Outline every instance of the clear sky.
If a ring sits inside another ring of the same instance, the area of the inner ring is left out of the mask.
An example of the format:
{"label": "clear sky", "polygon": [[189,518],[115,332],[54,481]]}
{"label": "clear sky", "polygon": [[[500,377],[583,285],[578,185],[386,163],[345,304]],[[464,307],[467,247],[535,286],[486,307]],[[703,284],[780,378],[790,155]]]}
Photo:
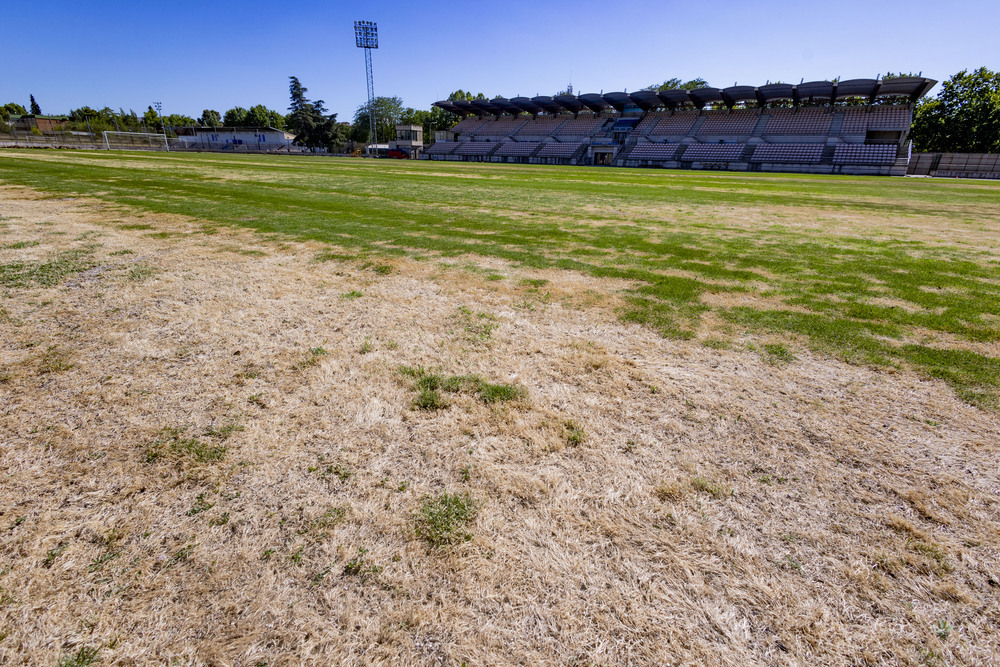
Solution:
{"label": "clear sky", "polygon": [[288,4],[247,0],[147,2],[56,0],[33,2],[17,0],[0,9],[1,46],[0,104],[13,100],[26,106],[32,92],[45,113],[64,113],[82,105],[142,110],[155,101],[162,101],[164,112],[199,116],[202,109],[260,105],[287,112],[289,75],[294,75],[344,121],[366,98],[363,52],[354,43],[353,20],[377,21],[381,48],[373,53],[376,95],[399,95],[407,106],[425,108],[459,88],[494,96],[553,94],[572,82],[577,93],[635,89],[673,77],[704,77],[713,86],[761,85],[767,82],[870,77],[889,71],[914,71],[940,81],[965,68],[1000,69],[1000,3],[995,0],[956,1],[848,0],[819,3],[807,0],[701,1],[482,0],[445,3],[402,2],[395,0]]}

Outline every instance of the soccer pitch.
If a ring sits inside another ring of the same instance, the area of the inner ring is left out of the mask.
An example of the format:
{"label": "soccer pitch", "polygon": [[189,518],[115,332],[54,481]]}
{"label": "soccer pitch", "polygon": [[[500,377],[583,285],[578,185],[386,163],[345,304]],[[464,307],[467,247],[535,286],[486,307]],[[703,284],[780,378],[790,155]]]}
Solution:
{"label": "soccer pitch", "polygon": [[997,527],[1000,187],[995,183],[282,157],[0,150],[0,609],[0,664],[747,664],[994,664],[1000,658]]}
{"label": "soccer pitch", "polygon": [[1000,374],[996,343],[1000,337],[1000,252],[995,231],[1000,220],[1000,184],[991,182],[664,171],[278,157],[122,153],[0,153],[0,180],[56,194],[93,197],[143,211],[191,216],[211,225],[237,225],[278,237],[332,244],[327,257],[344,259],[403,254],[422,259],[457,256],[497,258],[529,267],[566,269],[629,281],[621,319],[647,324],[667,337],[704,339],[710,345],[724,345],[737,328],[782,333],[797,342],[851,362],[888,367],[908,367],[950,383],[962,399],[983,407],[996,408]]}

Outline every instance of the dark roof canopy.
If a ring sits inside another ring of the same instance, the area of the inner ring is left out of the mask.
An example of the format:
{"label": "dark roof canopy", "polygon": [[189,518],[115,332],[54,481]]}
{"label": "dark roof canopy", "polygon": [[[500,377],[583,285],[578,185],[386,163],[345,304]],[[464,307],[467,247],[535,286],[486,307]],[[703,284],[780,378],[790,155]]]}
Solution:
{"label": "dark roof canopy", "polygon": [[638,91],[628,95],[631,101],[645,111],[662,106],[663,103],[654,91]]}
{"label": "dark roof canopy", "polygon": [[511,100],[511,103],[523,111],[526,111],[535,115],[544,109],[529,98],[525,97],[516,97]]}
{"label": "dark roof canopy", "polygon": [[757,90],[754,86],[732,86],[722,90],[721,94],[726,104],[731,107],[740,102],[747,102],[758,101]]}
{"label": "dark roof canopy", "polygon": [[657,95],[668,108],[673,109],[686,104],[692,104],[686,90],[667,90],[663,91],[659,91]]}
{"label": "dark roof canopy", "polygon": [[508,100],[502,97],[498,97],[491,100],[492,104],[497,107],[508,113],[515,115],[521,112],[522,110],[518,105],[514,104],[512,100]]}
{"label": "dark roof canopy", "polygon": [[554,101],[562,106],[569,111],[576,113],[583,109],[584,105],[575,95],[559,95],[554,98]]}
{"label": "dark roof canopy", "polygon": [[894,96],[905,96],[909,97],[911,102],[915,102],[921,97],[927,94],[936,82],[932,80],[921,77],[901,77],[897,78],[885,79],[880,82],[879,89],[876,94],[877,97]]}
{"label": "dark roof canopy", "polygon": [[702,87],[704,88],[693,89],[688,91],[688,96],[697,107],[701,108],[710,103],[715,102],[722,102],[723,100],[720,89],[711,87]]}
{"label": "dark roof canopy", "polygon": [[878,82],[873,79],[852,79],[838,82],[835,86],[835,99],[844,99],[850,97],[862,97],[873,98],[878,86]]}
{"label": "dark roof canopy", "polygon": [[472,106],[488,114],[497,115],[501,114],[504,110],[502,108],[496,105],[490,100],[476,99],[471,101]]}
{"label": "dark roof canopy", "polygon": [[938,82],[922,77],[901,77],[885,80],[853,79],[836,82],[816,81],[794,85],[781,83],[769,84],[758,87],[737,85],[722,89],[707,87],[689,90],[640,91],[632,93],[616,92],[596,94],[520,97],[511,99],[439,101],[433,104],[447,111],[463,115],[491,115],[546,112],[554,114],[564,112],[578,113],[585,108],[598,112],[611,108],[621,111],[633,104],[646,111],[661,107],[673,110],[685,106],[701,108],[712,103],[722,103],[729,107],[740,103],[755,102],[762,104],[779,100],[791,100],[796,104],[810,100],[820,102],[859,97],[871,100],[882,97],[905,97],[914,102],[927,93]]}
{"label": "dark roof canopy", "polygon": [[757,89],[759,99],[761,99],[766,102],[776,100],[795,100],[795,87],[790,84],[779,83],[763,85]]}
{"label": "dark roof canopy", "polygon": [[613,107],[620,112],[624,110],[625,106],[633,104],[627,93],[621,92],[611,92],[603,95],[604,99]]}
{"label": "dark roof canopy", "polygon": [[565,112],[565,108],[551,97],[547,96],[537,96],[530,99],[533,103],[547,112],[554,114]]}
{"label": "dark roof canopy", "polygon": [[592,93],[579,95],[578,98],[585,106],[596,112],[612,107],[611,104],[601,95]]}

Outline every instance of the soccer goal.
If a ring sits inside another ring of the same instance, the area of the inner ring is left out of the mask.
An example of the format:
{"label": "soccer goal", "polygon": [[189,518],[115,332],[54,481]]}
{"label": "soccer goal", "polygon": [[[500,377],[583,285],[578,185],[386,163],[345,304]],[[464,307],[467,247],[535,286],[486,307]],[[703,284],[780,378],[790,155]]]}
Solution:
{"label": "soccer goal", "polygon": [[106,149],[139,150],[164,150],[169,151],[169,145],[166,135],[161,133],[142,133],[136,132],[102,131]]}

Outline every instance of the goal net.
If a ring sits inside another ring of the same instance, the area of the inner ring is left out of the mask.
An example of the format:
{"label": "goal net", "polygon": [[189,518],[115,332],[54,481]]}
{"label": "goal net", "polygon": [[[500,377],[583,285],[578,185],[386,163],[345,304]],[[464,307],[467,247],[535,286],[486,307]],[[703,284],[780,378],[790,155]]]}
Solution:
{"label": "goal net", "polygon": [[156,133],[123,132],[117,131],[103,131],[103,136],[106,149],[135,150],[170,150],[166,134]]}

